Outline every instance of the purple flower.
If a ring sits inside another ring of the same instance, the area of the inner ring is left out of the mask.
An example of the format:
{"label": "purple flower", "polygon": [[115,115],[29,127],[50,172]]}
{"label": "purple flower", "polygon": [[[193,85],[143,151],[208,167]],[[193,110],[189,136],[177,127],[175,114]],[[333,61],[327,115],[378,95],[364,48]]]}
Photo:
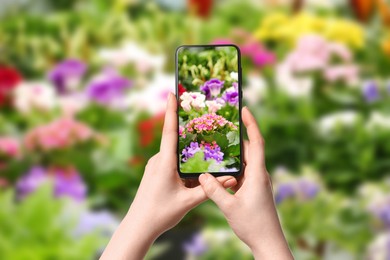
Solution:
{"label": "purple flower", "polygon": [[232,106],[238,106],[239,99],[238,88],[238,84],[237,82],[233,82],[232,87],[228,88],[223,94],[222,97],[224,100],[224,101],[228,103]]}
{"label": "purple flower", "polygon": [[304,197],[305,198],[310,199],[315,197],[319,191],[320,190],[320,186],[316,183],[312,181],[310,181],[306,179],[303,179],[297,182],[297,188]]}
{"label": "purple flower", "polygon": [[293,185],[293,183],[283,183],[281,184],[280,184],[276,192],[275,199],[276,203],[278,204],[285,200],[285,199],[290,198],[295,196],[295,189]]}
{"label": "purple flower", "polygon": [[70,197],[76,201],[82,201],[85,199],[87,188],[80,176],[74,168],[63,169],[59,168],[55,168],[48,170],[40,166],[35,166],[28,172],[17,182],[16,187],[18,198],[23,198],[37,189],[43,184],[47,182],[51,181],[53,185],[53,192],[55,197],[60,197],[65,196]]}
{"label": "purple flower", "polygon": [[100,104],[105,105],[115,105],[115,102],[122,99],[125,92],[131,85],[131,82],[126,78],[121,76],[113,70],[106,70],[91,81],[87,87],[86,92],[88,97],[93,100]]}
{"label": "purple flower", "polygon": [[213,159],[217,161],[218,163],[222,161],[223,159],[224,154],[225,153],[221,152],[221,148],[214,142],[214,144],[212,145],[206,143],[204,146],[204,150],[205,160]]}
{"label": "purple flower", "polygon": [[182,245],[184,250],[187,254],[195,256],[199,256],[203,254],[207,251],[208,248],[206,242],[200,233],[197,233],[193,235],[190,240],[183,243],[183,245]]}
{"label": "purple flower", "polygon": [[19,179],[16,185],[16,190],[19,198],[22,198],[34,191],[46,181],[47,181],[46,171],[43,167],[37,166],[35,166],[31,168],[29,172]]}
{"label": "purple flower", "polygon": [[200,148],[198,143],[196,142],[191,142],[190,145],[182,150],[182,161],[185,162],[190,158],[192,158],[195,154],[196,152],[201,151],[201,148]]}
{"label": "purple flower", "polygon": [[74,232],[76,236],[81,236],[89,234],[98,231],[103,235],[109,237],[111,236],[119,224],[119,221],[108,211],[99,211],[95,212],[91,211],[88,211],[81,214],[79,222]]}
{"label": "purple flower", "polygon": [[202,151],[204,152],[204,159],[205,161],[213,159],[219,163],[223,160],[224,153],[220,151],[222,150],[214,140],[211,144],[202,141],[200,145],[196,142],[192,142],[191,141],[190,146],[188,146],[182,150],[182,162],[187,162],[188,159],[193,157],[197,152]]}
{"label": "purple flower", "polygon": [[374,216],[376,216],[384,225],[386,227],[390,229],[390,195],[388,195],[380,200],[380,201],[372,205],[371,204],[370,210]]}
{"label": "purple flower", "polygon": [[374,81],[367,81],[369,82],[365,82],[363,86],[363,93],[365,100],[369,103],[373,102],[379,99],[379,92],[377,83]]}
{"label": "purple flower", "polygon": [[224,81],[219,80],[219,79],[214,78],[207,81],[200,87],[200,90],[204,92],[206,96],[207,99],[211,99],[213,97],[217,97],[220,93],[220,92],[224,85]]}
{"label": "purple flower", "polygon": [[87,68],[86,64],[81,61],[74,59],[70,59],[62,62],[58,64],[49,72],[48,77],[53,83],[56,87],[58,92],[62,94],[67,92],[79,84],[79,82],[85,73]]}

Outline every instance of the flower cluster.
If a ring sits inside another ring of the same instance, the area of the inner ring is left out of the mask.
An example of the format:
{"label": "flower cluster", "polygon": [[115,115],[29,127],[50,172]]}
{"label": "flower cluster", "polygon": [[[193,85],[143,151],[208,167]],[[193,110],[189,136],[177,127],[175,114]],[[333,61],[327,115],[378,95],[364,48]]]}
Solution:
{"label": "flower cluster", "polygon": [[196,133],[200,134],[205,133],[209,133],[213,131],[218,130],[225,128],[227,128],[230,130],[237,130],[237,126],[223,117],[214,113],[210,114],[205,114],[188,122],[186,126],[188,132],[191,133]]}
{"label": "flower cluster", "polygon": [[77,171],[73,167],[61,168],[58,167],[54,168],[46,169],[39,166],[35,166],[30,169],[27,173],[18,180],[16,187],[18,198],[22,199],[29,194],[33,192],[43,184],[49,181],[51,181],[53,185],[53,192],[56,197],[60,197],[64,196],[69,197],[77,201],[81,201],[85,200],[87,188],[81,177]]}
{"label": "flower cluster", "polygon": [[90,140],[96,136],[93,131],[86,125],[71,118],[62,118],[47,125],[40,126],[31,130],[26,136],[24,142],[28,150],[39,150],[48,151],[52,150],[68,148],[80,143]]}
{"label": "flower cluster", "polygon": [[191,109],[199,110],[204,107],[205,107],[205,103],[204,103],[206,98],[205,95],[202,94],[197,92],[184,92],[180,97],[181,101],[182,99],[181,105],[184,110],[184,111],[188,112],[192,110]]}
{"label": "flower cluster", "polygon": [[275,200],[278,204],[289,198],[294,198],[296,197],[302,199],[310,199],[315,197],[321,189],[321,185],[311,176],[305,176],[297,177],[290,175],[292,174],[287,173],[285,169],[280,168],[274,173],[275,179],[274,183],[275,185]]}
{"label": "flower cluster", "polygon": [[2,157],[6,157],[13,158],[18,157],[20,154],[20,145],[18,140],[13,138],[7,137],[0,137],[0,158]]}
{"label": "flower cluster", "polygon": [[222,150],[221,149],[218,144],[214,141],[210,144],[203,141],[200,142],[202,143],[195,142],[191,142],[190,145],[182,150],[182,161],[186,163],[188,159],[193,157],[197,152],[202,151],[204,152],[204,160],[208,160],[212,159],[219,163],[223,160],[224,153],[220,151]]}

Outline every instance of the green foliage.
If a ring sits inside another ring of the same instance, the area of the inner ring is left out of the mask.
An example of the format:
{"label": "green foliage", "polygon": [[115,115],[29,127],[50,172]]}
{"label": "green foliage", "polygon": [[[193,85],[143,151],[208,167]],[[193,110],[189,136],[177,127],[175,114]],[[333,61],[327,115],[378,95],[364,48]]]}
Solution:
{"label": "green foliage", "polygon": [[[51,188],[47,185],[20,202],[15,203],[15,194],[9,190],[0,192],[0,203],[2,206],[0,213],[0,258],[20,260],[25,259],[92,259],[96,257],[98,248],[103,246],[107,239],[98,234],[93,234],[75,237],[74,231],[77,223],[77,216],[74,205],[69,205],[70,201],[61,200],[53,198]],[[82,208],[82,204],[78,207]]]}

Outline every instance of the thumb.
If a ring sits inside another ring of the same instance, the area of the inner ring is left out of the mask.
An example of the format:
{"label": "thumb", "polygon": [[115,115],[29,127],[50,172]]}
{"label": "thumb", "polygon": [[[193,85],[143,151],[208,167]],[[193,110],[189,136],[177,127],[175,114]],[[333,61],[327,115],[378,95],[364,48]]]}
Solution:
{"label": "thumb", "polygon": [[213,176],[207,173],[205,174],[201,174],[199,177],[199,181],[207,197],[214,201],[217,205],[223,212],[228,211],[231,206],[231,205],[234,200],[234,196],[228,193],[218,180]]}

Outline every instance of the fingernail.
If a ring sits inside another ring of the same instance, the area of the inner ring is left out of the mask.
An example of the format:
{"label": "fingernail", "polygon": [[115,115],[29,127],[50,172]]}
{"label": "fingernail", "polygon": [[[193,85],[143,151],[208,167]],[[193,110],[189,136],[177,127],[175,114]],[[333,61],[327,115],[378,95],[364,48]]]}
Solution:
{"label": "fingernail", "polygon": [[208,178],[207,174],[201,174],[199,177],[199,181],[204,182],[208,179]]}
{"label": "fingernail", "polygon": [[235,183],[235,179],[230,179],[228,180],[224,183],[225,188],[226,187],[232,187]]}

